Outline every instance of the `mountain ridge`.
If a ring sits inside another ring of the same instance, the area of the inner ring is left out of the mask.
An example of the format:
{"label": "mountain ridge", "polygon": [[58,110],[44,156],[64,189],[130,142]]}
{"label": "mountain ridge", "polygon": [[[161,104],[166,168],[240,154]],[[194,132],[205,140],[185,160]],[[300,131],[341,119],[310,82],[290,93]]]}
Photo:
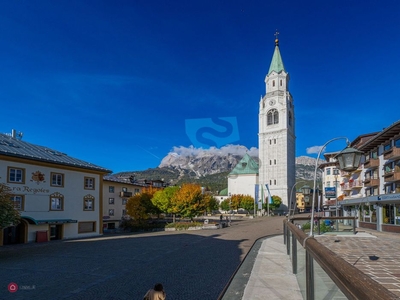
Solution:
{"label": "mountain ridge", "polygon": [[[186,182],[197,183],[207,187],[212,191],[217,192],[227,187],[227,177],[236,165],[241,160],[245,153],[247,153],[258,161],[258,150],[255,148],[248,149],[244,146],[238,145],[232,145],[220,149],[216,148],[204,149],[177,147],[165,156],[158,167],[140,171],[133,171],[121,172],[111,175],[118,177],[125,177],[134,175],[137,180],[147,179],[150,180],[162,180],[168,185],[179,185]],[[316,159],[308,156],[301,156],[296,158],[296,180],[302,180],[308,182],[313,181]],[[321,174],[317,174],[319,179]]]}

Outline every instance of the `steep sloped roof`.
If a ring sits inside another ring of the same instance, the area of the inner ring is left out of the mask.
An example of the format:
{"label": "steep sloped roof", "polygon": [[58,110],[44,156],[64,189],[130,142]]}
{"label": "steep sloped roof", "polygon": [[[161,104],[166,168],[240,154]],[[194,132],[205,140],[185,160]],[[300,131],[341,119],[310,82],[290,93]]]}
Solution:
{"label": "steep sloped roof", "polygon": [[259,166],[257,162],[249,155],[246,153],[245,155],[239,162],[235,167],[229,174],[230,175],[234,175],[253,174],[258,174],[259,172]]}
{"label": "steep sloped roof", "polygon": [[46,162],[55,164],[75,167],[92,170],[99,171],[106,173],[110,173],[111,171],[104,168],[85,161],[80,160],[76,158],[71,157],[64,153],[42,146],[35,145],[15,138],[11,136],[4,134],[0,133],[0,155],[3,155],[38,161]]}
{"label": "steep sloped roof", "polygon": [[286,72],[280,52],[279,47],[278,40],[276,40],[276,44],[274,52],[270,66],[268,73],[268,75],[272,73],[270,72],[276,71],[274,72],[281,73],[279,72],[284,71]]}

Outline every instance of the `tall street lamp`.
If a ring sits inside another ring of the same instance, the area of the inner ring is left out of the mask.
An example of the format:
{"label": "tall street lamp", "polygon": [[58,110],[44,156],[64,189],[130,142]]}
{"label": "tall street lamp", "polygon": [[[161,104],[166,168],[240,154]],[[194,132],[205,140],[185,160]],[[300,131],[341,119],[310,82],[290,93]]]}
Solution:
{"label": "tall street lamp", "polygon": [[[355,171],[359,166],[359,165],[363,152],[353,148],[349,148],[350,144],[349,140],[345,137],[338,137],[330,140],[323,145],[320,150],[317,157],[315,167],[313,187],[313,191],[317,190],[316,189],[316,181],[318,165],[319,159],[322,152],[327,145],[332,142],[341,139],[346,139],[347,147],[338,154],[335,157],[339,163],[339,169],[344,171],[351,172]],[[311,218],[310,231],[309,236],[313,236],[314,222],[314,216],[315,198],[313,195],[312,204],[312,211]]]}
{"label": "tall street lamp", "polygon": [[311,193],[311,189],[310,186],[306,185],[304,185],[301,189],[301,190],[303,194],[304,206],[304,210],[306,206],[306,203],[309,203],[309,197]]}
{"label": "tall street lamp", "polygon": [[232,202],[231,193],[229,193],[229,201],[230,199],[229,203],[230,215],[229,226],[231,225],[232,215]]}
{"label": "tall street lamp", "polygon": [[338,217],[338,200],[337,183],[337,178],[339,174],[339,170],[336,168],[334,169],[333,170],[333,174],[335,177],[335,188],[336,198],[335,209],[336,211],[335,216]]}
{"label": "tall street lamp", "polygon": [[[289,205],[290,203],[289,212],[289,217],[294,216],[295,206],[295,204],[293,204],[293,209],[292,206],[292,202],[293,190],[297,184],[301,183],[305,183],[305,181],[299,181],[295,183],[292,187],[290,196],[290,200]],[[293,213],[291,215],[291,211],[292,209]]]}

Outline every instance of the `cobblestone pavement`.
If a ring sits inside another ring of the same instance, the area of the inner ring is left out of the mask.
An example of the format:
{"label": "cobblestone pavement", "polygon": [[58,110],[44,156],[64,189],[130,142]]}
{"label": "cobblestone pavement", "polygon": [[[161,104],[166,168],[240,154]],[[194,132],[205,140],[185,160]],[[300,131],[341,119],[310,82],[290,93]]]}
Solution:
{"label": "cobblestone pavement", "polygon": [[316,236],[317,240],[351,264],[356,267],[392,292],[400,297],[400,234],[396,233],[385,233],[367,229],[361,228],[358,231],[358,236],[351,235],[335,236],[325,235],[327,236]]}
{"label": "cobblestone pavement", "polygon": [[[157,282],[163,283],[167,293],[167,299],[217,299],[254,243],[258,238],[274,234],[282,234],[283,217],[263,217],[250,220],[234,221],[231,227],[214,230],[145,233],[141,234],[109,235],[97,238],[44,243],[6,246],[0,247],[0,299],[141,299],[147,290]],[[17,283],[18,291],[10,294],[8,287],[10,283]]]}

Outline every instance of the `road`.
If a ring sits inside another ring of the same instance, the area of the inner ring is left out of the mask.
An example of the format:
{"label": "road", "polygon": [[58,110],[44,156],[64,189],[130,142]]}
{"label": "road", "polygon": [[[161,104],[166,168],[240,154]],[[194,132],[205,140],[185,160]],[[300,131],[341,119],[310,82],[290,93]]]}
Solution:
{"label": "road", "polygon": [[[0,280],[1,286],[0,299],[6,299],[141,299],[147,290],[157,282],[161,282],[165,288],[168,300],[175,299],[217,299],[220,294],[256,240],[262,237],[282,233],[283,217],[263,217],[250,220],[234,221],[231,227],[213,230],[144,233],[140,234],[110,235],[97,238],[22,245],[15,245],[0,247]],[[10,293],[7,286],[11,283],[17,283],[18,291]]]}

